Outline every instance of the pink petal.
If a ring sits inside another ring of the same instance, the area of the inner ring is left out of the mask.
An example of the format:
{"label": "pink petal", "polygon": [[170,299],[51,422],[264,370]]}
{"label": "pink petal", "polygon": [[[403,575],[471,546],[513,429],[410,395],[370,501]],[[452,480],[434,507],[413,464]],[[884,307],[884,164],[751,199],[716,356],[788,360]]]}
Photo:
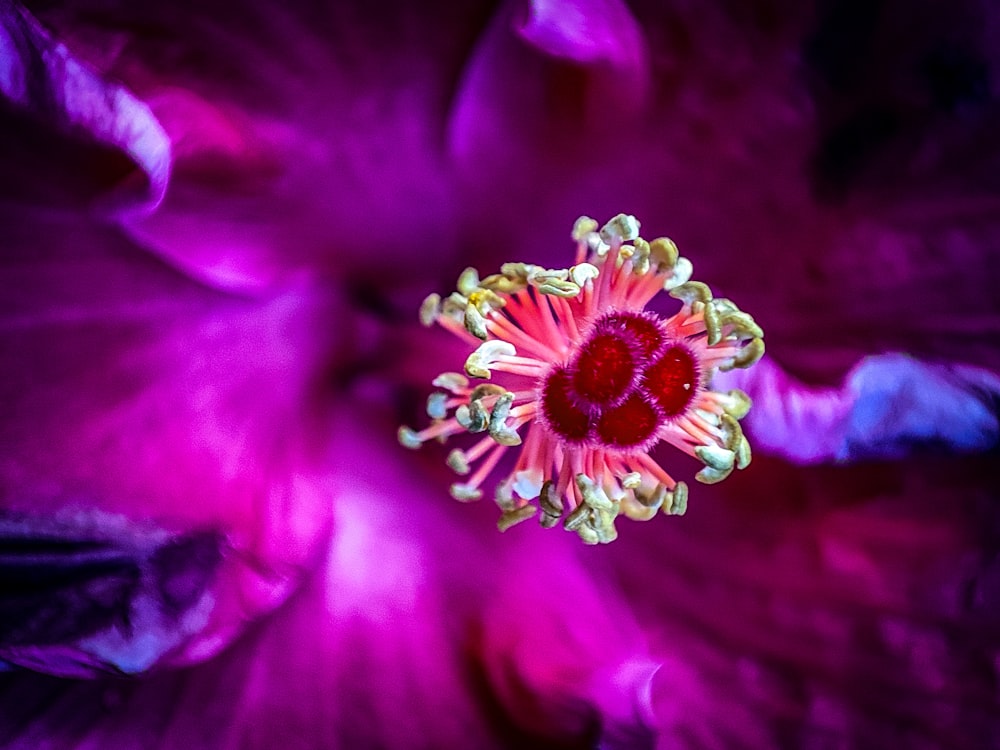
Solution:
{"label": "pink petal", "polygon": [[[329,324],[343,318],[333,297],[306,289],[291,289],[275,299],[254,302],[214,292],[193,282],[140,251],[119,233],[68,212],[0,208],[5,240],[0,275],[0,399],[6,405],[0,420],[0,507],[28,539],[53,534],[69,541],[95,539],[141,561],[156,553],[171,536],[202,532],[219,541],[221,561],[214,577],[209,559],[205,591],[193,591],[172,639],[169,624],[155,624],[158,641],[138,621],[132,635],[69,643],[86,659],[133,671],[164,659],[181,662],[206,658],[231,640],[247,621],[283,601],[312,560],[330,525],[329,474],[325,453],[329,434],[321,416],[330,387],[317,377],[336,354],[350,326]],[[45,668],[45,657],[26,652],[4,656]]]}

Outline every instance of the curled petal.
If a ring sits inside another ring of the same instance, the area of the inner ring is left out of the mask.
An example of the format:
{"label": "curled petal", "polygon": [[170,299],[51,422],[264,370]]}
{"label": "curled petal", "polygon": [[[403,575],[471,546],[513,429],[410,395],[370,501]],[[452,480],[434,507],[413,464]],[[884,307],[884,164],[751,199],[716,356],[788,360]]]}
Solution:
{"label": "curled petal", "polygon": [[842,388],[810,388],[798,382],[767,358],[751,370],[720,373],[715,381],[718,386],[737,386],[748,393],[754,405],[744,424],[761,449],[801,463],[899,458],[921,449],[936,449],[951,452],[978,452],[992,450],[1000,439],[1000,376],[973,366],[929,364],[898,353],[868,357],[852,370]]}
{"label": "curled petal", "polygon": [[148,106],[123,86],[106,80],[57,41],[31,16],[15,3],[5,2],[0,5],[0,94],[13,104],[62,132],[78,136],[82,134],[126,153],[146,176],[144,189],[139,197],[124,190],[105,198],[109,206],[128,210],[129,214],[146,214],[162,201],[170,175],[171,161],[171,145],[167,135]]}

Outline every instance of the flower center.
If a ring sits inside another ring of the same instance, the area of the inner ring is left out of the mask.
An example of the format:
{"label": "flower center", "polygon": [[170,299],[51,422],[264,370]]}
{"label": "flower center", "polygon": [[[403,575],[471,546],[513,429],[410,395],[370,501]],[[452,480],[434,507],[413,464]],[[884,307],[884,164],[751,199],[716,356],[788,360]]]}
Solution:
{"label": "flower center", "polygon": [[601,316],[569,362],[555,367],[544,377],[540,392],[543,419],[553,433],[568,444],[597,443],[608,449],[628,450],[646,445],[669,419],[684,412],[696,395],[699,374],[694,356],[680,343],[671,343],[660,319],[654,315],[612,310]]}

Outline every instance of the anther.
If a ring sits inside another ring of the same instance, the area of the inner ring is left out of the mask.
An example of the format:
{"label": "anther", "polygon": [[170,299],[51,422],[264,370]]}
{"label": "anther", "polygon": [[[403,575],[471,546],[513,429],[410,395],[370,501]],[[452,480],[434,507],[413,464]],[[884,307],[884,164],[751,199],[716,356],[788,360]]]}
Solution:
{"label": "anther", "polygon": [[678,482],[672,493],[672,502],[668,511],[669,515],[685,515],[688,503],[688,488],[685,482]]}
{"label": "anther", "polygon": [[447,402],[447,394],[440,392],[432,392],[427,399],[426,412],[431,419],[444,419],[447,415],[446,400]]}
{"label": "anther", "polygon": [[511,392],[506,392],[498,397],[493,407],[489,423],[489,434],[499,445],[512,446],[520,445],[522,441],[517,432],[506,425],[506,420],[509,415],[514,396]]}
{"label": "anther", "polygon": [[752,406],[752,402],[749,396],[741,390],[737,389],[733,389],[723,396],[720,394],[719,399],[725,413],[737,420],[739,420],[746,416]]}
{"label": "anther", "polygon": [[664,290],[670,291],[688,282],[693,274],[693,267],[690,261],[686,258],[680,256],[671,271],[664,281],[663,286]]}
{"label": "anther", "polygon": [[470,468],[465,452],[459,449],[454,449],[447,455],[446,463],[454,472],[460,475],[468,475]]}
{"label": "anther", "polygon": [[464,502],[476,501],[482,497],[482,491],[476,487],[463,483],[453,483],[450,487],[450,494],[455,499]]}
{"label": "anther", "polygon": [[729,371],[735,368],[745,369],[750,367],[760,360],[765,351],[764,341],[760,338],[754,338],[737,353],[731,361],[723,362],[719,368],[722,371]]}
{"label": "anther", "polygon": [[587,216],[582,216],[574,223],[571,236],[573,240],[578,242],[586,240],[587,237],[597,231],[599,225],[597,221]]}
{"label": "anther", "polygon": [[538,286],[539,293],[565,298],[573,298],[578,296],[581,290],[579,285],[571,281],[567,281],[558,279],[548,279]]}
{"label": "anther", "polygon": [[688,281],[670,290],[670,296],[681,300],[685,305],[690,307],[695,302],[700,302],[707,305],[712,299],[712,294],[710,288],[702,282]]}
{"label": "anther", "polygon": [[467,267],[460,275],[457,281],[456,288],[461,294],[467,297],[474,293],[480,286],[478,270],[472,267]]}
{"label": "anther", "polygon": [[586,282],[598,278],[599,274],[597,267],[589,263],[581,263],[570,268],[570,277],[573,283],[582,289],[586,284]]}
{"label": "anther", "polygon": [[580,528],[589,518],[593,511],[589,505],[581,503],[567,516],[563,524],[565,529],[570,531],[574,531]]}
{"label": "anther", "polygon": [[630,241],[639,236],[640,223],[633,215],[618,214],[600,229],[600,236],[603,241],[609,244],[616,242]]}
{"label": "anther", "polygon": [[526,505],[516,509],[507,511],[503,513],[497,523],[497,527],[502,533],[515,525],[533,517],[537,511],[537,507],[533,505]]}
{"label": "anther", "polygon": [[539,495],[539,503],[544,513],[549,516],[556,518],[561,517],[564,511],[564,505],[556,490],[554,483],[550,480],[544,483]]}
{"label": "anther", "polygon": [[455,372],[447,372],[439,374],[432,382],[432,385],[445,389],[454,394],[459,394],[468,386],[469,382],[465,376]]}
{"label": "anther", "polygon": [[575,481],[585,503],[592,508],[604,510],[610,510],[613,506],[612,502],[605,492],[589,477],[581,473],[575,476]]}
{"label": "anther", "polygon": [[724,470],[731,470],[734,464],[735,459],[735,455],[734,451],[714,445],[703,445],[694,447],[695,455],[708,467],[721,471]]}
{"label": "anther", "polygon": [[426,327],[432,326],[437,319],[440,311],[441,297],[437,293],[432,293],[425,298],[420,307],[419,314],[420,322]]}
{"label": "anther", "polygon": [[491,340],[483,343],[467,358],[465,365],[465,372],[471,377],[483,379],[491,379],[490,365],[494,364],[497,358],[501,356],[516,356],[516,348],[508,342],[500,340]]}
{"label": "anther", "polygon": [[417,432],[410,428],[402,425],[397,432],[397,437],[400,444],[408,449],[415,450],[421,448],[422,442]]}

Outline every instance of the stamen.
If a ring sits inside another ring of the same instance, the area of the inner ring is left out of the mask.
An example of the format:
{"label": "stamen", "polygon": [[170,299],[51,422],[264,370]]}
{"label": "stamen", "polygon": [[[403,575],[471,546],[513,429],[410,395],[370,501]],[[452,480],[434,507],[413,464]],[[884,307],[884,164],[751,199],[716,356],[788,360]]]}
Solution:
{"label": "stamen", "polygon": [[[452,449],[446,463],[467,481],[453,483],[450,494],[463,501],[480,499],[484,480],[495,472],[508,448],[518,448],[515,466],[496,484],[495,499],[502,512],[497,528],[503,531],[537,514],[542,527],[564,526],[588,544],[608,543],[618,537],[615,520],[620,515],[646,521],[657,514],[682,515],[687,508],[688,484],[673,479],[647,452],[662,441],[700,460],[705,465],[694,477],[705,484],[720,481],[751,463],[751,448],[738,422],[750,409],[750,400],[742,391],[717,392],[709,388],[714,371],[751,366],[764,354],[763,332],[753,318],[726,298],[715,298],[707,285],[691,279],[692,265],[669,239],[643,240],[637,219],[621,213],[599,229],[595,220],[581,216],[571,231],[577,248],[572,267],[550,269],[526,263],[503,263],[499,272],[482,278],[475,269],[465,268],[450,296],[430,295],[421,306],[420,319],[426,325],[436,323],[476,347],[465,361],[465,375],[447,371],[433,380],[439,390],[428,397],[427,412],[433,424],[419,432],[403,426],[399,431],[400,444],[411,449],[464,432],[484,433],[469,450]],[[665,318],[643,308],[664,289],[681,302],[679,312]],[[467,377],[491,381],[471,387]]]}

